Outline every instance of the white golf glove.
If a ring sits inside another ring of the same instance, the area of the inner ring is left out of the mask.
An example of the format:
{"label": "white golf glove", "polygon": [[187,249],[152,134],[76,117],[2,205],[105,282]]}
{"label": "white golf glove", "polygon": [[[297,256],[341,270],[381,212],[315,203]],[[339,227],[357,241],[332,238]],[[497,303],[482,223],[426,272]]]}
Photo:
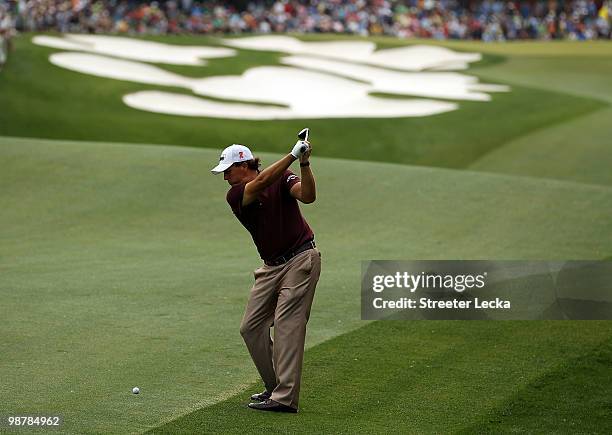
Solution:
{"label": "white golf glove", "polygon": [[300,140],[298,141],[297,141],[291,152],[292,155],[297,159],[299,159],[309,148],[309,144],[305,141]]}

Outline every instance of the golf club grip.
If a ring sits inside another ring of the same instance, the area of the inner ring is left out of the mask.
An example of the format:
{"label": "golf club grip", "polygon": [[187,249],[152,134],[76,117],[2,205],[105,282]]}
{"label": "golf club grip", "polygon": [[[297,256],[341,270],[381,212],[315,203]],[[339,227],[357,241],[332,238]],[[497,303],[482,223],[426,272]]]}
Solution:
{"label": "golf club grip", "polygon": [[309,132],[309,128],[304,128],[298,133],[298,137],[300,140],[304,140],[306,141],[308,140]]}

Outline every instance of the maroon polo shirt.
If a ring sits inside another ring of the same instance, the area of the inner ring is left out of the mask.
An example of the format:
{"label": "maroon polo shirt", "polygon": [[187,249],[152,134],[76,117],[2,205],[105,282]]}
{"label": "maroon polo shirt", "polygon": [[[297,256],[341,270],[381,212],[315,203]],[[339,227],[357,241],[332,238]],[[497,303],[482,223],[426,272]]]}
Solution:
{"label": "maroon polo shirt", "polygon": [[290,188],[300,181],[299,177],[287,169],[280,178],[260,193],[255,201],[246,206],[242,206],[245,184],[233,185],[228,192],[226,199],[236,217],[250,233],[262,259],[266,261],[273,260],[283,255],[291,252],[308,241],[314,239],[314,234],[300,212],[298,201],[290,195]]}

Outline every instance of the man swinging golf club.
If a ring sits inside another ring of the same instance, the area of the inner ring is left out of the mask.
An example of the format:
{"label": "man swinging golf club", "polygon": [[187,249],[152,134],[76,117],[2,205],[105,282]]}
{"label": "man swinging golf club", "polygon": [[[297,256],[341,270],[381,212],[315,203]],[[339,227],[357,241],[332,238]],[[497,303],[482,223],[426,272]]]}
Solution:
{"label": "man swinging golf club", "polygon": [[[321,267],[320,253],[315,246],[313,232],[301,214],[297,201],[308,203],[314,202],[316,197],[315,181],[310,166],[309,159],[312,149],[308,140],[308,128],[298,134],[299,139],[289,154],[263,170],[259,170],[259,158],[254,158],[248,147],[234,144],[223,150],[218,165],[211,170],[215,174],[222,173],[231,186],[226,198],[235,216],[250,233],[264,264],[254,272],[255,282],[252,288],[240,329],[241,334],[265,386],[265,392],[251,396],[252,401],[248,407],[258,410],[297,413],[306,328]],[[301,179],[287,168],[298,158],[300,162]],[[274,342],[270,336],[270,329],[274,325]]]}

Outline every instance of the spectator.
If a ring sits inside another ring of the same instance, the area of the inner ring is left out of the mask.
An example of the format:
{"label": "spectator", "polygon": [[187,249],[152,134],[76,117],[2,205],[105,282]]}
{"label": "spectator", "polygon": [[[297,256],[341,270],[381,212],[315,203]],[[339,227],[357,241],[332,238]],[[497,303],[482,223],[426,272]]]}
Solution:
{"label": "spectator", "polygon": [[0,0],[0,4],[20,4],[15,13],[18,29],[28,31],[55,30],[61,32],[149,34],[212,33],[229,33],[233,34],[283,32],[314,33],[344,33],[364,36],[373,35],[389,35],[402,38],[471,39],[493,42],[522,39],[611,39],[611,0],[533,1],[510,1],[488,0],[477,2],[461,2],[457,0],[254,0],[241,10],[231,4],[212,0],[172,0],[168,1],[100,0]]}
{"label": "spectator", "polygon": [[0,68],[3,66],[7,59],[9,51],[12,51],[12,39],[16,34],[14,18],[14,11],[16,6],[14,2],[9,2],[5,0],[0,0]]}

